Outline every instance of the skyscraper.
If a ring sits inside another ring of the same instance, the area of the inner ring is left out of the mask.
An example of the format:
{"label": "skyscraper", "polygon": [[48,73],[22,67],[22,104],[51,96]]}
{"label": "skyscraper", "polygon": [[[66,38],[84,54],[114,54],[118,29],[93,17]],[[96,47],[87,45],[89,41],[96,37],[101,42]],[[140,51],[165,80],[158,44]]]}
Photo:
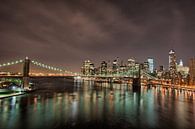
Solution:
{"label": "skyscraper", "polygon": [[130,67],[134,67],[135,65],[135,59],[128,59],[128,63],[127,66]]}
{"label": "skyscraper", "polygon": [[170,76],[173,77],[176,75],[176,65],[177,67],[176,60],[176,55],[174,50],[172,48],[169,52],[169,68]]}
{"label": "skyscraper", "polygon": [[119,58],[117,57],[118,58],[114,60],[112,66],[112,72],[113,74],[117,74],[118,73],[119,63],[118,65]]}
{"label": "skyscraper", "polygon": [[162,65],[160,66],[159,67],[159,71],[164,71],[164,67]]}
{"label": "skyscraper", "polygon": [[134,75],[134,74],[136,63],[135,59],[131,58],[129,60],[128,58],[127,67],[127,72],[129,76],[132,75],[130,76]]}
{"label": "skyscraper", "polygon": [[147,61],[142,64],[143,65],[141,69],[148,73],[149,73],[149,61],[148,63]]}
{"label": "skyscraper", "polygon": [[112,72],[113,74],[117,74],[118,68],[118,61],[116,60],[114,60],[112,66]]}
{"label": "skyscraper", "polygon": [[81,69],[82,74],[87,75],[94,75],[95,73],[95,67],[93,63],[92,64],[90,60],[86,60],[85,62],[84,60],[83,67]]}
{"label": "skyscraper", "polygon": [[148,58],[147,63],[148,61],[149,68],[149,72],[152,73],[154,72],[154,59],[150,58]]}
{"label": "skyscraper", "polygon": [[102,61],[100,69],[100,74],[102,75],[106,75],[107,73],[107,63],[104,61]]}
{"label": "skyscraper", "polygon": [[190,80],[190,84],[195,85],[195,56],[193,59],[192,57],[189,61],[189,68]]}
{"label": "skyscraper", "polygon": [[127,69],[126,63],[125,65],[122,60],[121,63],[119,67],[119,72],[122,76],[122,73],[124,75],[126,73]]}

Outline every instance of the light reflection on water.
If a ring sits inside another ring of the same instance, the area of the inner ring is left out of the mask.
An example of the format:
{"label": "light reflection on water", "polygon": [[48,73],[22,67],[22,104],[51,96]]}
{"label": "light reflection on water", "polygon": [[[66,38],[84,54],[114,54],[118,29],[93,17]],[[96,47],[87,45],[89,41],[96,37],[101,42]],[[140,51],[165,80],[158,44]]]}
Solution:
{"label": "light reflection on water", "polygon": [[142,87],[141,92],[132,92],[131,86],[124,84],[118,84],[96,83],[92,81],[80,82],[72,82],[65,79],[49,80],[43,79],[38,81],[41,89],[33,93],[21,96],[14,97],[0,100],[0,129],[11,129],[22,128],[26,129],[51,128],[163,128],[176,128],[181,129],[186,128],[190,129],[195,127],[195,93],[191,92],[165,89],[158,87],[149,89],[146,87]]}

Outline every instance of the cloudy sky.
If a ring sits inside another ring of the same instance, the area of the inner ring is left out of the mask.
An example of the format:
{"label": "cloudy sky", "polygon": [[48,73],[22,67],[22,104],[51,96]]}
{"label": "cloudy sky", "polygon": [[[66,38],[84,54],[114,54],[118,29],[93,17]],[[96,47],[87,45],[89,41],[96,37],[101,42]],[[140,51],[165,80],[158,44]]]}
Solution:
{"label": "cloudy sky", "polygon": [[129,58],[134,57],[140,62],[145,61],[148,57],[152,57],[156,60],[156,65],[168,65],[168,51],[171,49],[175,49],[178,59],[183,59],[186,65],[189,58],[195,56],[195,1],[193,0],[54,0],[0,0],[0,62],[4,62],[27,56],[32,59],[36,59],[44,63],[54,64],[75,71],[79,71],[83,60],[90,59],[97,65],[101,60],[114,60],[117,56],[122,60],[126,60]]}

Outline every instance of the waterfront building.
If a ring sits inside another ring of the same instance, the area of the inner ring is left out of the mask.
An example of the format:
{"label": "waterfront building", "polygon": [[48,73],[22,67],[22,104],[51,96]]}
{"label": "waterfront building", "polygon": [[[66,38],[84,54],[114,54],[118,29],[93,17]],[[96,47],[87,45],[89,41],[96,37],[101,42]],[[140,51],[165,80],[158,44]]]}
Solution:
{"label": "waterfront building", "polygon": [[86,62],[85,60],[81,69],[82,74],[85,75],[94,75],[95,73],[95,67],[93,63],[89,60],[86,60]]}

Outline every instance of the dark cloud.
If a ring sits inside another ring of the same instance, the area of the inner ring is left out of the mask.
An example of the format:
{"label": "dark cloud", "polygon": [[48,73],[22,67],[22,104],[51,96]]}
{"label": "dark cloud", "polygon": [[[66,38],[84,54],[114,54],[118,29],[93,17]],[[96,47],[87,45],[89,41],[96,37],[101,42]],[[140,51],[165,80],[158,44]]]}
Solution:
{"label": "dark cloud", "polygon": [[116,57],[121,57],[122,59],[126,59],[130,57],[136,57],[139,61],[143,61],[147,59],[147,57],[154,57],[159,64],[168,65],[168,53],[169,49],[175,49],[179,58],[185,59],[185,63],[190,57],[194,56],[195,18],[195,2],[188,0],[105,0],[58,0],[54,1],[50,0],[25,0],[21,1],[9,0],[2,0],[0,3],[0,52],[1,50],[0,59],[1,61],[5,61],[11,59],[28,56],[42,61],[51,64],[63,66],[75,71],[79,71],[82,61],[88,58],[92,59],[96,64],[102,60],[112,60]]}

